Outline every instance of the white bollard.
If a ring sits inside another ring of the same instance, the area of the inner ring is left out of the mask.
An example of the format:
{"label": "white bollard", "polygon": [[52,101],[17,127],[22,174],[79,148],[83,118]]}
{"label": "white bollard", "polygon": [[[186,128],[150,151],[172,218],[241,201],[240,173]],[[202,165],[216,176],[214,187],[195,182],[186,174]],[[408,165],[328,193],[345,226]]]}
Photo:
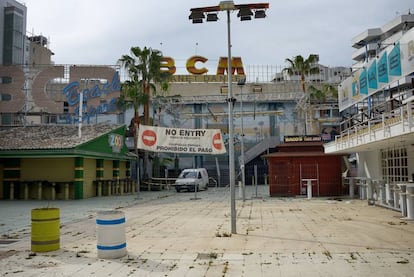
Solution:
{"label": "white bollard", "polygon": [[242,182],[240,181],[238,181],[239,191],[239,198],[242,198]]}
{"label": "white bollard", "polygon": [[312,184],[311,180],[308,180],[307,183],[307,197],[308,199],[312,199]]}
{"label": "white bollard", "polygon": [[117,211],[102,211],[98,212],[96,221],[97,227],[97,246],[98,258],[119,258],[125,256],[127,252],[126,248],[125,219],[124,213],[121,211]]}

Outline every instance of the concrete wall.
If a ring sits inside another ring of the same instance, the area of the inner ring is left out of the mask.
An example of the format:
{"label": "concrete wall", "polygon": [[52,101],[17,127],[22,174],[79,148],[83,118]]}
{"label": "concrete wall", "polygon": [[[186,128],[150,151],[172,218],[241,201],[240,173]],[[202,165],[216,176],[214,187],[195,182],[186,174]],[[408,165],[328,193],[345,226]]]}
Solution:
{"label": "concrete wall", "polygon": [[44,159],[21,159],[21,180],[47,180],[51,182],[73,181],[74,177],[74,158],[66,158],[62,159],[56,158],[46,158]]}
{"label": "concrete wall", "polygon": [[[56,182],[72,182],[74,178],[74,158],[46,158],[42,159],[21,159],[21,181],[48,181],[49,183]],[[29,199],[37,199],[38,195],[38,187],[37,183],[30,183],[28,190],[28,195]],[[52,199],[52,190],[50,186],[43,186],[42,191],[42,195],[44,199]],[[56,186],[56,199],[64,199],[64,188],[63,184]],[[69,197],[72,198],[74,193],[73,186],[69,185]],[[19,198],[24,198],[23,191],[20,191],[20,194]]]}
{"label": "concrete wall", "polygon": [[104,174],[103,179],[112,179],[113,177],[113,165],[112,160],[104,160]]}
{"label": "concrete wall", "polygon": [[96,160],[94,159],[84,159],[84,163],[83,192],[83,198],[88,198],[96,196],[96,189],[94,185],[94,181],[96,178]]}
{"label": "concrete wall", "polygon": [[359,166],[358,167],[358,176],[363,177],[371,178],[372,179],[382,179],[381,162],[381,155],[380,150],[372,150],[374,151],[364,152],[360,152],[356,154]]}
{"label": "concrete wall", "polygon": [[126,178],[126,163],[125,161],[121,161],[119,166],[120,170],[119,176],[121,180],[122,179]]}
{"label": "concrete wall", "polygon": [[31,42],[30,45],[30,52],[29,63],[31,66],[44,65],[51,64],[51,61],[52,51],[46,47],[41,45],[40,43]]}
{"label": "concrete wall", "polygon": [[0,173],[1,171],[0,178],[0,199],[3,199],[3,193],[4,195],[3,189],[4,191],[3,175],[3,164],[0,163]]}

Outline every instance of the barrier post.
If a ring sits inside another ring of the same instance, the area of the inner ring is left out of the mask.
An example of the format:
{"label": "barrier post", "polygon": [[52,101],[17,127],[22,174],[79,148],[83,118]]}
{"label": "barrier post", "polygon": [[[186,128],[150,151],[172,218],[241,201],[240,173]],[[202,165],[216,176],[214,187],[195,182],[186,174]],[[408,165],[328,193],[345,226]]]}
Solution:
{"label": "barrier post", "polygon": [[57,250],[60,248],[60,213],[59,208],[41,208],[37,209],[31,209],[31,250],[34,252],[45,252]]}
{"label": "barrier post", "polygon": [[126,244],[125,223],[126,222],[124,212],[116,210],[109,211],[102,211],[98,212],[96,221],[97,227],[97,250],[98,258],[119,258],[125,256],[127,252],[126,248]]}

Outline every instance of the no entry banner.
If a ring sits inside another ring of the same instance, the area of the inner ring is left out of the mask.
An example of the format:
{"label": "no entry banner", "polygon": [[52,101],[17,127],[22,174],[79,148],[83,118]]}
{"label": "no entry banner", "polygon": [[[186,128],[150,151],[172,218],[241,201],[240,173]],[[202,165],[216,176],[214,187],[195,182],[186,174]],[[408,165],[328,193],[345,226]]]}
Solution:
{"label": "no entry banner", "polygon": [[185,153],[188,154],[211,154],[213,155],[226,153],[226,149],[224,145],[220,129],[190,129],[174,128],[139,125],[138,142],[138,148],[141,149],[156,152]]}

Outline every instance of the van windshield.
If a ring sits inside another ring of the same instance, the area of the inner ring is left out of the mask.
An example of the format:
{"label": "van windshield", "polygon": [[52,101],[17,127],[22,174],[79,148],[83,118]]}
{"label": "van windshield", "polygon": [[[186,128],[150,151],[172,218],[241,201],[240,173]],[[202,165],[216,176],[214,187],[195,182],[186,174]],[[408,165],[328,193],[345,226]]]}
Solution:
{"label": "van windshield", "polygon": [[189,171],[191,172],[182,172],[179,176],[178,178],[197,178],[197,172],[193,171]]}

